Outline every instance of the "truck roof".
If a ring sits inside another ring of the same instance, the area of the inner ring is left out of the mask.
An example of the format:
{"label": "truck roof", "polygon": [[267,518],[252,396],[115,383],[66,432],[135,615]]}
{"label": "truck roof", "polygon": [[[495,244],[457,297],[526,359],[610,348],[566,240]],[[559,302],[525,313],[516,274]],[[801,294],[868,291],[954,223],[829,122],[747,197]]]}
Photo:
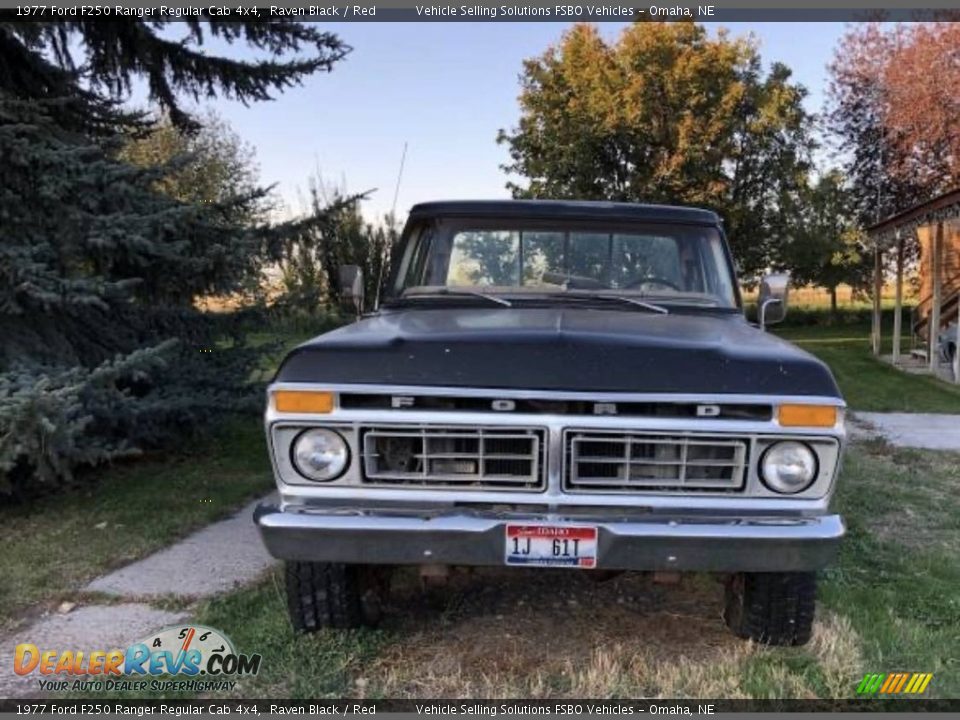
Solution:
{"label": "truck roof", "polygon": [[549,219],[608,220],[661,222],[706,225],[719,225],[721,219],[712,211],[700,208],[666,205],[600,201],[546,200],[452,200],[421,203],[411,207],[409,219],[428,219],[438,217],[480,217]]}

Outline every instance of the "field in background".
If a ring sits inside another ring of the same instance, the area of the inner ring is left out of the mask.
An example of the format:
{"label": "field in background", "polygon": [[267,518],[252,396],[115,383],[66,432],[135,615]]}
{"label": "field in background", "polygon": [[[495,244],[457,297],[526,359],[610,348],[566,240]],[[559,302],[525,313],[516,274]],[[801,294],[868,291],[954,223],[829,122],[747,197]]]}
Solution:
{"label": "field in background", "polygon": [[[819,310],[828,309],[831,303],[829,292],[823,288],[812,286],[802,286],[800,287],[790,287],[788,299],[790,308],[799,308]],[[864,309],[872,307],[872,301],[867,294],[855,292],[851,286],[842,285],[837,287],[837,304],[839,310]],[[914,305],[918,297],[913,284],[909,278],[905,278],[902,302],[906,306]],[[881,294],[881,302],[884,307],[893,307],[895,299],[895,287],[891,282],[883,286]],[[745,302],[754,304],[758,293],[756,289],[751,290],[741,289]]]}

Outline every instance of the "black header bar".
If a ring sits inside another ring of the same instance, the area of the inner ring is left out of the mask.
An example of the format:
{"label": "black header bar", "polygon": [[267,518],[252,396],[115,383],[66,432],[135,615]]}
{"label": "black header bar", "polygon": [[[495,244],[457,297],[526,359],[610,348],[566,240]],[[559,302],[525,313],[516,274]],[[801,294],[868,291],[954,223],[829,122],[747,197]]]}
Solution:
{"label": "black header bar", "polygon": [[641,20],[695,20],[701,22],[823,22],[960,20],[960,0],[805,0],[706,0],[702,2],[653,3],[634,0],[608,1],[586,0],[470,0],[463,1],[421,0],[271,0],[264,2],[229,0],[218,2],[179,2],[175,0],[114,0],[108,3],[86,3],[69,0],[26,2],[18,0],[0,0],[0,17],[6,20],[48,20],[65,19],[105,20],[132,17],[156,20],[180,20],[194,18],[215,18],[221,20],[268,20],[291,19],[320,22],[626,22]]}

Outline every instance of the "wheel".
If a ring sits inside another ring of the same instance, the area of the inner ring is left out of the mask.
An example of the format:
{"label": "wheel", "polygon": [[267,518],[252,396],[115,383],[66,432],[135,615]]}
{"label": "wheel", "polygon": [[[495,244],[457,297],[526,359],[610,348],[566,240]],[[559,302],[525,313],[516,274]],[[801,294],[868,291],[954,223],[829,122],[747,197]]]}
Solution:
{"label": "wheel", "polygon": [[791,573],[743,573],[735,575],[728,581],[726,588],[726,603],[724,618],[729,628],[739,637],[770,645],[804,645],[810,640],[815,611],[816,579],[815,573],[795,572]]}
{"label": "wheel", "polygon": [[388,582],[382,569],[376,567],[335,563],[299,562],[285,562],[285,569],[288,610],[294,629],[299,632],[314,632],[323,628],[344,629],[376,624],[379,620]]}

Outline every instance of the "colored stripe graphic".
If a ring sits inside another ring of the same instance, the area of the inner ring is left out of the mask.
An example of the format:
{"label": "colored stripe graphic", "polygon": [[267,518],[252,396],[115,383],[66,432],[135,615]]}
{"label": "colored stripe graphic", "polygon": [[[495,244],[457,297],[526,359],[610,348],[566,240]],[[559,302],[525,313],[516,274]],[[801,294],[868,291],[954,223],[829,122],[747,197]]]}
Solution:
{"label": "colored stripe graphic", "polygon": [[911,678],[907,685],[904,689],[904,693],[909,694],[913,693],[922,681],[923,674],[914,673]]}
{"label": "colored stripe graphic", "polygon": [[880,693],[881,694],[923,694],[933,677],[932,673],[896,673],[884,674],[868,673],[863,678],[855,691],[859,695]]}
{"label": "colored stripe graphic", "polygon": [[874,692],[874,685],[881,676],[876,674],[866,674],[857,689],[857,694],[868,694]]}

